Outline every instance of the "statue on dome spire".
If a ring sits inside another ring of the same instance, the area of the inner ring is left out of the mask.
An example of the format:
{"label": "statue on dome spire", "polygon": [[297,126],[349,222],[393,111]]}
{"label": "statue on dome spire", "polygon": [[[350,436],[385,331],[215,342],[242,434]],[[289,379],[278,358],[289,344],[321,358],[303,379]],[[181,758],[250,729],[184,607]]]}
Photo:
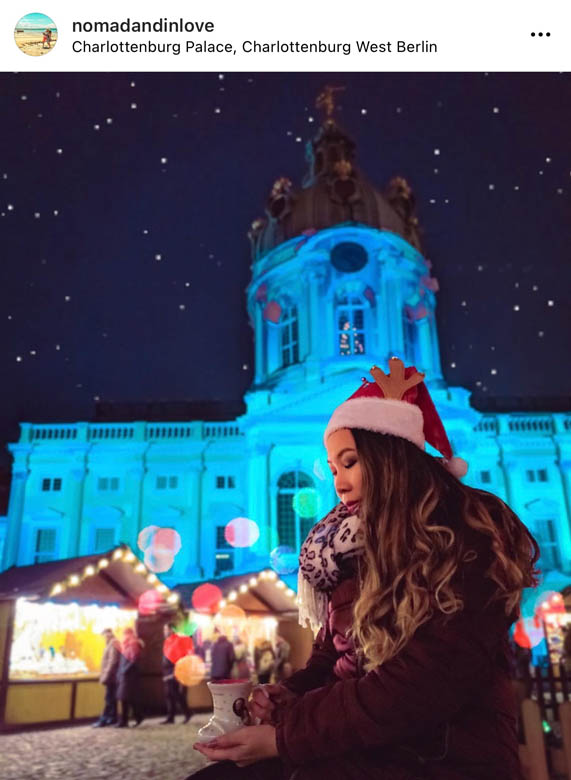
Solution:
{"label": "statue on dome spire", "polygon": [[335,107],[334,92],[341,92],[345,90],[345,86],[338,86],[326,85],[323,90],[317,97],[315,105],[318,110],[325,110],[326,120],[331,120]]}

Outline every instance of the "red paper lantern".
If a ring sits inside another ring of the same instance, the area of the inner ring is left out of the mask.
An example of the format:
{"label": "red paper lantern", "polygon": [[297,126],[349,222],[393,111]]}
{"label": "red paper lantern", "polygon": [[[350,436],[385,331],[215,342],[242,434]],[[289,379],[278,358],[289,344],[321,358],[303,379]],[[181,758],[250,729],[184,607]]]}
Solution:
{"label": "red paper lantern", "polygon": [[194,646],[191,637],[173,633],[165,639],[163,646],[163,654],[174,664],[185,656],[193,652]]}

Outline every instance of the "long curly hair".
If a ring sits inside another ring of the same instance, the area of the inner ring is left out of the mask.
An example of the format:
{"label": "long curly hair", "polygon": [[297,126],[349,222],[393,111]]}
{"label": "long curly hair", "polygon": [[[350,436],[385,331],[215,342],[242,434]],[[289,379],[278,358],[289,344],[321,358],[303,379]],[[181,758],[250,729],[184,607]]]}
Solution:
{"label": "long curly hair", "polygon": [[505,614],[518,613],[522,588],[537,586],[539,571],[535,566],[540,554],[537,542],[514,512],[496,496],[463,484],[446,470],[440,461],[401,437],[353,429],[362,475],[361,510],[364,533],[364,553],[360,562],[360,594],[354,605],[351,634],[363,658],[364,669],[368,671],[395,656],[413,636],[418,628],[439,612],[449,616],[464,608],[464,594],[458,585],[466,563],[480,556],[487,565],[480,575],[487,578],[491,596],[487,603],[504,600]]}

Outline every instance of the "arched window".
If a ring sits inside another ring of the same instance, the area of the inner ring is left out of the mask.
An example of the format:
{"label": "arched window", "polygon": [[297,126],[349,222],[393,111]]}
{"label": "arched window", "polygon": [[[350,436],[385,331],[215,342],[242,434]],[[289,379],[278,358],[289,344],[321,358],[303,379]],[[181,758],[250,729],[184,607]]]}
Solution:
{"label": "arched window", "polygon": [[309,531],[316,521],[317,495],[313,480],[305,473],[298,471],[294,471],[283,474],[278,481],[277,506],[277,526],[279,545],[288,546],[295,550],[299,550]]}
{"label": "arched window", "polygon": [[288,305],[284,307],[280,324],[281,367],[284,368],[295,363],[299,362],[298,312],[296,305]]}
{"label": "arched window", "polygon": [[365,314],[366,304],[361,296],[353,294],[338,298],[336,309],[336,318],[338,349],[338,355],[361,355],[366,353],[365,330]]}

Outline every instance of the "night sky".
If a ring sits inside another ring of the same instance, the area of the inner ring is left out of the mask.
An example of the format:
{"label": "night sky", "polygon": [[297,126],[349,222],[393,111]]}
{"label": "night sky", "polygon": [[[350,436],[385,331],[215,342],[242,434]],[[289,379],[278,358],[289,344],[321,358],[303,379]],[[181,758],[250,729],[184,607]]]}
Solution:
{"label": "night sky", "polygon": [[393,175],[405,175],[415,192],[425,251],[440,285],[437,313],[443,370],[448,383],[469,388],[477,399],[565,397],[571,387],[569,339],[571,144],[570,74],[152,74],[19,74],[2,74],[0,147],[1,319],[0,445],[19,436],[17,421],[47,422],[93,419],[96,401],[239,400],[252,380],[253,340],[245,309],[245,290],[250,277],[249,225],[262,212],[274,179],[285,174],[298,186],[306,169],[304,144],[316,132],[320,117],[313,104],[325,83],[346,86],[334,117],[357,143],[357,166],[381,189]]}

